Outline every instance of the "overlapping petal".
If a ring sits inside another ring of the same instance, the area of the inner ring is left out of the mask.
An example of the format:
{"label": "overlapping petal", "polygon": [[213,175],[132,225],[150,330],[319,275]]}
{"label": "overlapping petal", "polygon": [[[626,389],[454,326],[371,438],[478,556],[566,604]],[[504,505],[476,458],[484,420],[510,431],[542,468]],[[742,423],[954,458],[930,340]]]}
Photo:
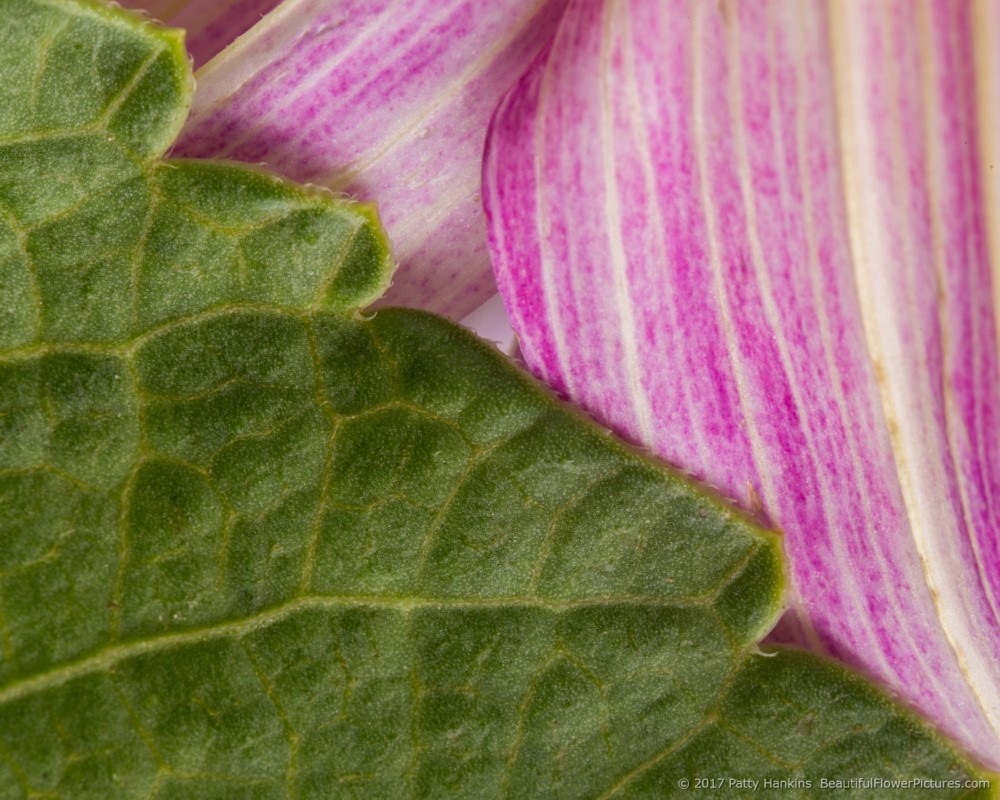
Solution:
{"label": "overlapping petal", "polygon": [[468,0],[425,0],[401,4],[385,0],[286,0],[248,33],[197,73],[198,90],[189,122],[174,152],[179,155],[261,162],[295,180],[322,185],[361,199],[377,201],[401,267],[385,302],[425,308],[460,318],[481,304],[494,292],[480,198],[481,153],[488,120],[502,93],[519,77],[554,31],[566,0],[506,0],[485,4]]}
{"label": "overlapping petal", "polygon": [[782,632],[842,658],[891,686],[989,763],[1000,764],[1000,629],[997,600],[1000,565],[1000,381],[988,218],[998,199],[989,164],[1000,160],[977,130],[977,96],[998,91],[974,69],[974,61],[995,58],[971,15],[997,14],[996,4],[909,3],[715,2],[571,2],[551,47],[503,101],[493,121],[484,166],[484,192],[496,273],[525,358],[538,374],[619,432],[757,507],[784,530],[794,579],[793,619]]}
{"label": "overlapping petal", "polygon": [[186,44],[196,66],[202,65],[247,31],[282,0],[165,0],[119,0],[119,4],[127,8],[145,11],[152,17],[165,24],[186,30]]}

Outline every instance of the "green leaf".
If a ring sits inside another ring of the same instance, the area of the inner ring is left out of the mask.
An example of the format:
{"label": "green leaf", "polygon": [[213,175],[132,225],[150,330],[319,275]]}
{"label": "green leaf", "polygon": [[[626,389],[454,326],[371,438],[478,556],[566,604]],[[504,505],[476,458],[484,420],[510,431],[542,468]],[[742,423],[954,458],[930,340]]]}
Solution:
{"label": "green leaf", "polygon": [[[787,796],[820,794],[819,781],[863,778],[952,780],[935,797],[971,797],[975,768],[921,723],[844,669],[791,650],[756,656],[756,643],[779,613],[782,575],[779,541],[685,478],[634,454],[561,405],[469,333],[424,313],[394,310],[366,320],[357,312],[386,288],[392,261],[375,213],[234,165],[159,160],[187,111],[192,86],[179,35],[90,1],[0,0],[0,657],[0,798],[661,797],[696,779],[811,781]],[[861,788],[853,796],[886,797],[889,790]],[[751,792],[728,784],[715,796]]]}

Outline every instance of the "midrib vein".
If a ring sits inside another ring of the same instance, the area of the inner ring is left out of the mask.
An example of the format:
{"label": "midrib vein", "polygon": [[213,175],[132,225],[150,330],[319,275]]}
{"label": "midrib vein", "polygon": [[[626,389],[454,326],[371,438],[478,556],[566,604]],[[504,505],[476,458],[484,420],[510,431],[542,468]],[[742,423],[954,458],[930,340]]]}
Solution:
{"label": "midrib vein", "polygon": [[146,638],[104,648],[34,675],[13,681],[0,689],[0,706],[65,683],[75,678],[106,671],[115,665],[134,657],[226,637],[238,638],[303,611],[319,609],[357,609],[390,610],[403,613],[428,609],[468,609],[477,610],[515,608],[534,609],[556,613],[576,609],[615,606],[638,606],[660,608],[708,607],[715,595],[706,598],[666,600],[662,598],[643,596],[600,597],[566,601],[537,598],[407,598],[367,595],[324,597],[301,597],[287,603],[241,619],[222,622],[174,633],[162,633]]}

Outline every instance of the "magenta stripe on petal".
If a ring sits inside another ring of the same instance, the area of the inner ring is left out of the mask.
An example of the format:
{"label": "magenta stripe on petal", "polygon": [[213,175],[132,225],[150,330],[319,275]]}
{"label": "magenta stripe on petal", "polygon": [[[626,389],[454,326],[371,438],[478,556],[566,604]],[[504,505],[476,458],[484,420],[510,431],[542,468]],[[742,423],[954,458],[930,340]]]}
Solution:
{"label": "magenta stripe on petal", "polygon": [[260,162],[296,180],[318,184],[363,200],[377,202],[400,265],[384,303],[421,307],[460,318],[482,304],[494,291],[482,212],[480,178],[483,141],[489,117],[499,99],[552,36],[566,0],[500,0],[486,4],[469,0],[417,0],[405,4],[378,0],[288,0],[198,73],[193,112],[174,152],[179,155]]}
{"label": "magenta stripe on petal", "polygon": [[572,1],[551,47],[503,100],[493,119],[484,162],[484,198],[496,276],[525,359],[537,373],[616,430],[748,504],[759,493],[767,516],[785,531],[794,580],[793,613],[781,627],[781,637],[824,649],[886,683],[994,767],[1000,750],[1000,645],[996,598],[1000,440],[996,333],[975,99],[973,30],[967,5],[947,2],[831,4],[802,0],[769,3],[703,3],[690,0]]}

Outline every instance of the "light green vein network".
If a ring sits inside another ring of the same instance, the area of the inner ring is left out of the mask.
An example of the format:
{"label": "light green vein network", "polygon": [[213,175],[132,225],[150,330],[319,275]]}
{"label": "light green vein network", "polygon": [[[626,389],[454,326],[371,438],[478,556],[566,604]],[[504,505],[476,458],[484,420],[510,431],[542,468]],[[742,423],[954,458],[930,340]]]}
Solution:
{"label": "light green vein network", "polygon": [[[779,541],[691,482],[630,452],[555,401],[470,334],[441,319],[408,310],[358,314],[388,286],[392,259],[374,212],[236,165],[160,160],[184,120],[193,87],[180,36],[95,2],[0,0],[0,798],[573,798],[673,796],[696,777],[799,781],[771,796],[812,796],[822,776],[954,781],[935,797],[988,796],[964,784],[977,770],[929,729],[841,668],[790,650],[753,655],[781,608]],[[846,796],[891,797],[891,791],[860,789]],[[730,787],[715,796],[750,795]]]}

